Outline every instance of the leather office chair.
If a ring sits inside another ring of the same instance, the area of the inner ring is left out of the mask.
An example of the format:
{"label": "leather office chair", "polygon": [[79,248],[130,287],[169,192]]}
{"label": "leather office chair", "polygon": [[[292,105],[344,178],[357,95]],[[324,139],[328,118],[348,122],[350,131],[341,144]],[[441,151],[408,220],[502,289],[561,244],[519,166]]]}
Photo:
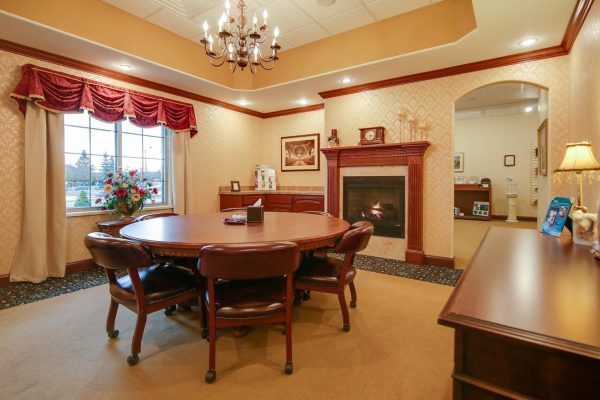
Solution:
{"label": "leather office chair", "polygon": [[294,289],[298,290],[313,291],[337,294],[343,317],[343,331],[350,331],[349,314],[344,293],[346,285],[350,286],[351,298],[350,306],[355,309],[357,299],[354,281],[356,270],[352,265],[356,254],[366,247],[374,230],[373,224],[366,221],[360,221],[353,224],[350,228],[336,244],[331,252],[344,254],[343,260],[329,256],[321,257],[315,256],[303,258],[301,266],[295,274]]}
{"label": "leather office chair", "polygon": [[205,376],[205,381],[210,384],[216,380],[216,330],[220,328],[243,326],[254,324],[284,323],[286,338],[286,362],[284,370],[286,374],[291,374],[293,370],[292,356],[291,327],[293,272],[299,267],[300,257],[298,247],[294,242],[273,242],[267,243],[224,245],[209,245],[201,249],[198,267],[201,275],[207,279],[207,287],[205,301],[208,318],[209,358],[209,368]]}
{"label": "leather office chair", "polygon": [[[169,265],[157,265],[152,254],[143,246],[130,240],[115,238],[105,233],[93,232],[85,237],[84,242],[96,264],[104,268],[109,281],[109,287],[111,298],[106,324],[106,332],[110,338],[116,338],[120,332],[115,329],[115,320],[119,303],[137,314],[137,319],[131,346],[131,354],[127,359],[128,364],[132,366],[138,364],[141,347],[141,342],[148,314],[171,306],[191,300],[197,300],[200,295],[199,275],[188,268]],[[118,278],[114,272],[127,269],[128,275]]]}
{"label": "leather office chair", "polygon": [[133,222],[139,222],[156,218],[159,218],[173,216],[178,216],[178,214],[176,213],[155,213],[151,214],[146,214],[136,217]]}

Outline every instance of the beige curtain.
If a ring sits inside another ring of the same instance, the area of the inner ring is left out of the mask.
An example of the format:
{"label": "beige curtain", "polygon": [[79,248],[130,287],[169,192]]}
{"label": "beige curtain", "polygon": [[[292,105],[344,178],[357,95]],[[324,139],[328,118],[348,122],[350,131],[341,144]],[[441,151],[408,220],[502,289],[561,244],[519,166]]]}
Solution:
{"label": "beige curtain", "polygon": [[24,189],[21,232],[20,238],[13,261],[9,281],[28,281],[36,283],[43,281],[48,277],[64,277],[66,265],[66,218],[64,160],[64,136],[63,115],[46,111],[29,102],[27,106],[25,121],[24,148]]}
{"label": "beige curtain", "polygon": [[188,131],[176,133],[171,132],[170,136],[172,139],[171,177],[173,183],[172,187],[173,193],[174,212],[181,215],[192,214],[193,202],[193,189],[191,184],[192,180],[192,166],[190,146],[190,135]]}

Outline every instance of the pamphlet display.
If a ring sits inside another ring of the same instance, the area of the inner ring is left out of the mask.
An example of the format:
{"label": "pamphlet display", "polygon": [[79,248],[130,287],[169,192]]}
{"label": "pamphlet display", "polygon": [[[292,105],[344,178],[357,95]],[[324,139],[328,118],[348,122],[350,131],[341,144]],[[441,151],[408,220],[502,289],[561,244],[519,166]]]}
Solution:
{"label": "pamphlet display", "polygon": [[569,213],[573,203],[570,198],[562,197],[554,197],[550,203],[543,223],[541,229],[542,233],[554,236],[559,237],[567,220]]}

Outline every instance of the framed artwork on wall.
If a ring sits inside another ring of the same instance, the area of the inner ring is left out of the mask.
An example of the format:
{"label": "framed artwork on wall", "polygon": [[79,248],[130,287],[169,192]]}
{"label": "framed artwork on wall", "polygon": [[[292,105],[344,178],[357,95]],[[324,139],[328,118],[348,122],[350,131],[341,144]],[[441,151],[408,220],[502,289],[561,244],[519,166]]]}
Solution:
{"label": "framed artwork on wall", "polygon": [[281,139],[281,172],[296,171],[318,171],[320,168],[319,163],[320,157],[319,153],[320,133],[283,137]]}
{"label": "framed artwork on wall", "polygon": [[454,154],[453,163],[453,168],[454,172],[464,172],[464,153],[456,153]]}
{"label": "framed artwork on wall", "polygon": [[231,181],[231,192],[241,192],[240,185],[239,181]]}
{"label": "framed artwork on wall", "polygon": [[516,156],[514,155],[504,155],[504,166],[515,166],[516,158]]}
{"label": "framed artwork on wall", "polygon": [[547,174],[547,153],[548,139],[547,122],[546,118],[542,123],[538,129],[537,135],[538,143],[538,171],[539,175],[546,176]]}

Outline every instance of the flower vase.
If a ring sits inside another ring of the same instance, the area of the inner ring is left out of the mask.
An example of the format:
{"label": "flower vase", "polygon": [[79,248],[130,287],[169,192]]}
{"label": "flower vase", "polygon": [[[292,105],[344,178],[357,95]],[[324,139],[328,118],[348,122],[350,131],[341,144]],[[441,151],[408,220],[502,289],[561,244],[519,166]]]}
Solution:
{"label": "flower vase", "polygon": [[132,215],[139,209],[139,202],[134,202],[132,207],[129,207],[126,200],[123,198],[119,198],[117,205],[118,212],[116,212],[120,215],[119,218],[121,220],[129,220],[133,219]]}
{"label": "flower vase", "polygon": [[334,140],[330,140],[329,143],[330,147],[337,147],[339,146],[339,142]]}

